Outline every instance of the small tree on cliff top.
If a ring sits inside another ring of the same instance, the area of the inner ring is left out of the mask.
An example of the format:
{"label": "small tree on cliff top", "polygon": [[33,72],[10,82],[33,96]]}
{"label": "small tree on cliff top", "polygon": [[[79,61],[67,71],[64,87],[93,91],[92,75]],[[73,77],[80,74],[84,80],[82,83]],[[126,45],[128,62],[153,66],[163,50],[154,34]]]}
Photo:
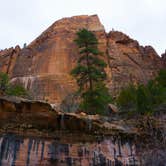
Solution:
{"label": "small tree on cliff top", "polygon": [[106,74],[104,68],[106,67],[106,63],[101,59],[101,53],[98,49],[98,41],[94,34],[86,29],[81,30],[77,32],[77,37],[75,41],[80,50],[80,56],[77,62],[77,66],[71,71],[71,74],[76,78],[78,86],[79,86],[79,91],[81,95],[82,101],[80,106],[82,110],[83,110],[88,113],[92,114],[97,113],[103,114],[108,104],[111,100],[111,98],[108,92],[108,90],[105,86],[104,82],[103,82],[106,78]]}

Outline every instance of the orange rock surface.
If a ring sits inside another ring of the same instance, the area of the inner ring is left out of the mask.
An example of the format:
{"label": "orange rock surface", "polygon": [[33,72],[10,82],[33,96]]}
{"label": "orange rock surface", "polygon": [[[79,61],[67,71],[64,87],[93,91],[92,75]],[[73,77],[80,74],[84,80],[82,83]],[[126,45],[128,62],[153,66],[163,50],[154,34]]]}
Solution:
{"label": "orange rock surface", "polygon": [[70,93],[76,90],[77,88],[75,81],[70,75],[70,71],[75,67],[78,57],[79,59],[78,49],[76,45],[73,41],[76,36],[76,32],[80,29],[85,28],[95,33],[99,43],[99,48],[105,56],[104,59],[108,64],[106,71],[108,76],[107,80],[107,84],[111,92],[116,95],[122,86],[123,87],[129,83],[146,83],[147,81],[155,76],[159,69],[164,67],[162,60],[151,46],[141,47],[139,43],[121,32],[113,31],[107,34],[97,15],[88,16],[84,15],[82,16],[76,16],[69,18],[64,18],[54,23],[36,39],[25,48],[21,49],[18,48],[6,50],[0,52],[0,71],[7,72],[10,74],[11,82],[16,83],[22,83],[30,92],[32,96],[36,99],[49,101],[51,103],[60,104],[63,99]]}

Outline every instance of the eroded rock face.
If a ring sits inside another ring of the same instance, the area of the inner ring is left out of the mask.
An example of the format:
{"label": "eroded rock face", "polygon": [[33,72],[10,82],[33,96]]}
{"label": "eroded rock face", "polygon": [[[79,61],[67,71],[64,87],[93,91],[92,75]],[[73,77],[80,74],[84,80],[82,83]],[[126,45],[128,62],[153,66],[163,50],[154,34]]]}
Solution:
{"label": "eroded rock face", "polygon": [[[98,115],[91,115],[54,112],[48,103],[44,103],[37,101],[36,102],[18,98],[4,98],[0,98],[0,148],[1,152],[0,157],[0,165],[18,165],[22,166],[27,165],[46,165],[50,166],[57,165],[71,165],[75,166],[80,165],[84,166],[89,165],[159,165],[164,165],[166,160],[165,157],[166,150],[165,137],[165,123],[166,117],[161,114],[156,117],[134,117],[137,119],[131,119],[125,120],[120,118],[114,120],[109,117],[102,117]],[[42,136],[50,139],[43,139],[36,136]],[[93,135],[97,137],[87,138]],[[20,136],[13,135],[18,133]],[[103,137],[106,133],[107,137]],[[86,133],[90,133],[87,136]]]}
{"label": "eroded rock face", "polygon": [[[45,31],[27,47],[18,51],[20,53],[10,53],[17,49],[5,50],[9,53],[0,53],[1,63],[0,70],[6,72],[7,72],[7,67],[11,78],[11,82],[16,83],[22,83],[25,88],[29,90],[34,99],[45,100],[58,105],[66,96],[77,89],[77,85],[70,75],[70,71],[75,67],[78,57],[79,59],[78,49],[76,45],[73,41],[76,37],[76,33],[79,29],[84,28],[94,32],[99,42],[99,48],[105,56],[104,59],[108,66],[106,70],[108,76],[107,80],[107,84],[112,94],[117,94],[120,89],[129,83],[145,83],[156,75],[157,71],[164,66],[162,60],[151,46],[141,47],[139,43],[121,32],[113,31],[107,34],[97,15],[89,16],[86,15],[82,16],[77,16],[69,18],[65,18],[57,21]],[[11,64],[13,65],[6,65]]]}
{"label": "eroded rock face", "polygon": [[[105,139],[101,141],[85,142],[86,141],[80,142],[70,142],[68,137],[66,140],[59,139],[61,140],[46,139],[36,138],[30,137],[26,138],[19,136],[13,135],[4,135],[0,135],[0,142],[1,152],[0,165],[12,165],[25,166],[25,165],[29,166],[33,165],[50,166],[88,166],[92,165],[94,166],[99,165],[103,165],[107,166],[112,165],[137,165],[140,163],[139,158],[137,155],[135,145],[130,141],[123,143],[119,140],[115,141],[110,139]],[[77,136],[81,138],[81,135]]]}
{"label": "eroded rock face", "polygon": [[14,48],[12,47],[8,49],[2,50],[0,52],[0,71],[8,74],[11,75],[13,71],[13,69],[15,65],[17,57],[18,57],[21,50],[19,46],[17,46]]}
{"label": "eroded rock face", "polygon": [[137,135],[137,129],[133,126],[129,127],[127,124],[122,121],[114,121],[110,118],[104,117],[97,115],[85,115],[72,113],[68,113],[58,112],[52,108],[50,104],[37,101],[33,101],[25,99],[14,97],[0,97],[0,132],[14,132],[18,133],[20,131],[28,131],[33,130],[34,134],[35,132],[34,130],[42,132],[43,131],[52,133],[58,130],[65,131],[79,132],[101,134],[112,134],[115,132],[133,135]]}
{"label": "eroded rock face", "polygon": [[136,84],[141,83],[146,84],[148,80],[153,79],[156,75],[159,70],[164,67],[161,59],[156,52],[151,46],[146,46],[144,47],[139,45],[139,43],[121,32],[115,31],[111,31],[108,35],[108,46],[109,66],[111,70],[111,76],[112,76],[109,83],[109,87],[111,88],[112,92],[116,94],[122,87],[126,86],[130,83],[132,83]]}
{"label": "eroded rock face", "polygon": [[100,44],[99,46],[101,50],[106,50],[106,38],[105,31],[103,26],[96,15],[92,16],[81,16],[69,18],[65,18],[60,20],[56,22],[51,26],[44,32],[25,49],[22,50],[19,57],[18,56],[17,61],[11,77],[12,77],[12,82],[21,82],[31,93],[36,99],[48,100],[52,103],[60,103],[62,99],[64,99],[66,95],[76,90],[76,83],[69,74],[72,69],[76,64],[78,57],[78,51],[77,47],[73,41],[76,36],[77,31],[82,28],[86,28],[96,33],[98,38],[100,39]]}

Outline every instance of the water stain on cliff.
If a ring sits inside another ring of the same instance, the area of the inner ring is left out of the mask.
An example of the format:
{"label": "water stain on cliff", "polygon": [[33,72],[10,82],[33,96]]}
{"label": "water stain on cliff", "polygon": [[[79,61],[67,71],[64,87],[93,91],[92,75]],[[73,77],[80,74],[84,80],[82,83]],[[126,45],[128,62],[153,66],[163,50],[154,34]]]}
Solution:
{"label": "water stain on cliff", "polygon": [[123,145],[119,140],[114,142],[111,138],[104,139],[99,141],[87,142],[69,142],[62,140],[54,140],[38,138],[30,138],[32,137],[26,138],[10,134],[5,135],[0,135],[0,166],[17,166],[17,165],[21,166],[44,165],[51,166],[55,165],[60,166],[79,166],[77,165],[84,166],[96,166],[100,165],[107,166],[115,165],[113,166],[128,165],[135,165],[139,164],[139,159],[136,153],[135,145],[129,142],[125,142]]}

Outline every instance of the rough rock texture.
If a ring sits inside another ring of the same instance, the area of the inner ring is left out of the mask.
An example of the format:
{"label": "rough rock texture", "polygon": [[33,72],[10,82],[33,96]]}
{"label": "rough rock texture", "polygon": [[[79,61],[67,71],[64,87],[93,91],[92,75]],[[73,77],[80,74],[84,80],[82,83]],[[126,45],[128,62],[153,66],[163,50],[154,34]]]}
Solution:
{"label": "rough rock texture", "polygon": [[0,97],[0,132],[14,132],[18,133],[19,131],[26,130],[26,131],[33,130],[50,132],[54,132],[58,130],[70,131],[75,132],[79,132],[99,134],[108,134],[110,135],[114,133],[120,133],[133,135],[137,135],[137,129],[133,126],[129,126],[123,121],[112,120],[111,118],[103,117],[96,115],[86,115],[71,113],[67,113],[57,112],[52,108],[50,104],[42,102],[29,100],[16,97]]}
{"label": "rough rock texture", "polygon": [[111,31],[108,35],[108,46],[109,66],[111,70],[111,77],[109,86],[112,90],[112,92],[116,94],[119,90],[121,88],[131,83],[137,84],[140,83],[146,84],[148,80],[153,78],[157,74],[158,70],[164,67],[161,59],[156,52],[151,46],[146,46],[144,47],[139,45],[137,41],[132,39],[126,35],[121,32],[115,31]]}
{"label": "rough rock texture", "polygon": [[[1,150],[0,165],[9,165],[9,163],[13,165],[49,165],[47,166],[55,165],[55,161],[58,165],[69,165],[66,158],[74,158],[74,160],[78,162],[72,165],[88,165],[94,161],[94,165],[110,165],[108,164],[104,164],[106,161],[114,165],[165,165],[166,142],[165,138],[166,130],[165,124],[166,120],[165,111],[162,111],[155,116],[136,116],[131,118],[126,114],[128,118],[104,117],[97,115],[84,115],[80,114],[55,112],[48,103],[44,103],[37,101],[33,101],[17,98],[2,97],[4,98],[0,98],[0,144]],[[72,136],[72,141],[76,140],[77,144],[73,145],[68,142],[70,148],[66,150],[67,154],[62,156],[62,148],[58,147],[57,141],[62,141],[61,132],[65,134],[63,137],[68,140],[68,136]],[[86,136],[87,133],[94,136],[95,134],[98,139],[95,146],[92,142],[83,140]],[[54,142],[50,144],[42,142],[35,136],[45,136],[50,138],[54,138]],[[89,150],[87,156],[84,156],[80,150],[81,146],[85,150],[83,147],[83,142]],[[23,137],[16,137],[5,133],[13,133],[25,136]],[[23,140],[26,135],[32,136],[27,140]],[[105,135],[112,137],[105,137],[104,141],[100,142]],[[79,164],[80,158],[85,160]],[[48,162],[54,161],[51,165]],[[120,161],[116,164],[115,160]]]}
{"label": "rough rock texture", "polygon": [[74,135],[69,139],[69,136],[65,138],[56,139],[46,139],[30,137],[27,138],[10,134],[9,135],[0,135],[0,141],[1,153],[0,164],[4,166],[13,165],[19,166],[23,166],[27,165],[32,166],[38,165],[43,166],[88,166],[92,165],[94,166],[127,165],[139,165],[140,161],[137,155],[136,150],[136,146],[129,141],[123,142],[122,144],[120,140],[113,141],[113,139],[95,140],[89,142],[81,141],[83,142],[73,141],[76,137],[82,137],[82,135]]}
{"label": "rough rock texture", "polygon": [[[115,135],[119,134],[126,135],[131,135],[129,136],[144,134],[142,135],[147,135],[154,139],[152,127],[161,131],[162,131],[163,137],[164,138],[166,130],[165,124],[166,120],[165,114],[166,110],[165,108],[159,112],[154,117],[150,118],[145,116],[144,121],[140,116],[134,117],[129,118],[128,114],[118,113],[109,117],[108,115],[107,117],[96,115],[91,115],[71,113],[67,113],[59,112],[55,111],[49,103],[38,101],[33,101],[21,98],[15,97],[0,97],[0,133],[6,131],[4,132],[16,131],[16,133],[23,130],[29,131],[31,129],[39,131],[54,132],[58,130],[70,131],[75,132],[81,132],[94,134]],[[147,122],[153,122],[154,119],[153,127],[152,125],[149,126]],[[127,120],[126,115],[128,118]]]}
{"label": "rough rock texture", "polygon": [[82,28],[86,28],[96,33],[100,43],[99,47],[104,53],[106,49],[106,36],[105,31],[103,26],[96,15],[92,16],[78,16],[70,18],[65,18],[60,20],[56,22],[51,26],[44,32],[25,49],[22,49],[18,58],[12,74],[11,73],[12,82],[19,82],[23,83],[26,88],[31,91],[32,96],[36,99],[47,100],[53,103],[60,103],[61,100],[65,98],[66,95],[72,92],[76,89],[76,83],[69,74],[71,70],[75,65],[78,58],[78,51],[77,47],[73,41],[76,36],[77,31]]}
{"label": "rough rock texture", "polygon": [[15,65],[17,57],[19,54],[20,50],[21,50],[19,46],[16,46],[14,49],[13,47],[8,49],[2,50],[0,52],[0,71],[8,74],[11,75],[13,71],[13,69]]}
{"label": "rough rock texture", "polygon": [[[162,58],[160,58],[152,47],[148,46],[145,47],[139,46],[138,42],[132,39],[120,32],[112,31],[108,34],[106,32],[97,15],[88,16],[84,15],[82,16],[77,16],[69,18],[65,18],[57,21],[52,25],[28,46],[20,51],[20,49],[10,49],[0,52],[0,70],[8,72],[11,78],[11,82],[16,83],[21,83],[30,91],[32,96],[36,99],[45,100],[51,103],[60,104],[63,99],[70,93],[76,90],[77,87],[75,82],[71,77],[69,73],[74,67],[79,56],[77,47],[73,41],[75,39],[77,31],[82,28],[87,28],[95,33],[99,41],[99,48],[105,56],[104,60],[107,62],[108,66],[106,69],[108,75],[107,84],[111,92],[115,95],[120,89],[120,88],[132,82],[136,84],[139,83],[145,83],[156,75],[157,71],[164,66],[162,62]],[[17,50],[16,53],[12,51]]]}

